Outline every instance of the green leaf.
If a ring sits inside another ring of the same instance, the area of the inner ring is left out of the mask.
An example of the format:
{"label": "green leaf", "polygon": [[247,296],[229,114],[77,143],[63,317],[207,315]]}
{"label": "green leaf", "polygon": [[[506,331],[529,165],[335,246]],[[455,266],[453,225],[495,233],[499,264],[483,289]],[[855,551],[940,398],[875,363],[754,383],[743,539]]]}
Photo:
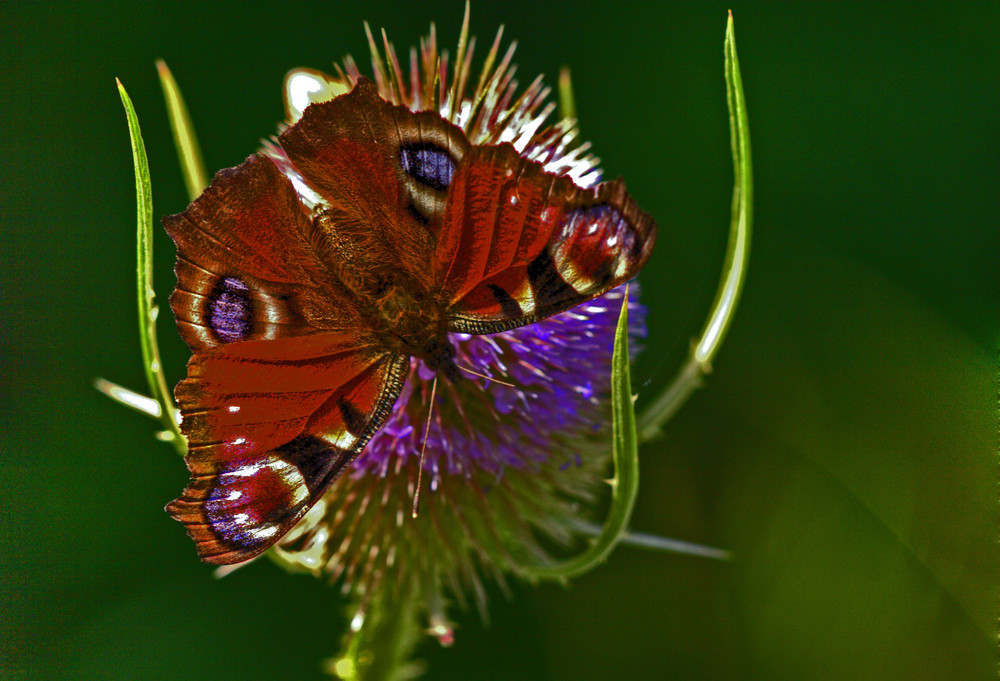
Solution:
{"label": "green leaf", "polygon": [[711,372],[711,363],[721,346],[736,311],[748,268],[753,216],[753,184],[749,129],[745,99],[736,48],[733,20],[730,12],[725,41],[725,70],[734,174],[734,183],[729,241],[721,278],[712,308],[699,338],[692,346],[691,354],[673,382],[658,396],[639,418],[639,432],[642,442],[658,435],[661,429],[702,383],[705,375]]}
{"label": "green leaf", "polygon": [[177,150],[189,198],[192,202],[209,184],[198,142],[183,98],[174,78],[164,61],[158,60],[156,65],[167,108],[174,140]]}
{"label": "green leaf", "polygon": [[152,396],[160,405],[160,419],[164,426],[169,439],[183,455],[186,443],[179,433],[176,409],[166,383],[159,352],[155,324],[158,310],[155,304],[155,295],[152,285],[152,234],[153,214],[151,188],[147,158],[135,109],[121,82],[116,79],[117,85],[127,116],[135,171],[137,202],[137,273],[140,337],[144,369]]}
{"label": "green leaf", "polygon": [[730,121],[731,146],[734,168],[734,187],[731,212],[730,239],[723,269],[724,273],[713,306],[713,311],[695,351],[697,358],[709,366],[722,342],[734,316],[742,290],[748,265],[753,213],[753,181],[749,129],[745,99],[735,42],[733,18],[730,11],[725,42],[725,70],[727,89],[727,103]]}
{"label": "green leaf", "polygon": [[628,293],[626,289],[616,331],[611,374],[613,430],[613,452],[614,476],[610,483],[612,487],[612,501],[607,519],[602,529],[588,549],[578,556],[561,563],[542,566],[521,566],[527,577],[542,579],[564,580],[584,574],[605,561],[615,547],[622,539],[630,520],[638,491],[639,477],[638,445],[631,387],[628,344]]}

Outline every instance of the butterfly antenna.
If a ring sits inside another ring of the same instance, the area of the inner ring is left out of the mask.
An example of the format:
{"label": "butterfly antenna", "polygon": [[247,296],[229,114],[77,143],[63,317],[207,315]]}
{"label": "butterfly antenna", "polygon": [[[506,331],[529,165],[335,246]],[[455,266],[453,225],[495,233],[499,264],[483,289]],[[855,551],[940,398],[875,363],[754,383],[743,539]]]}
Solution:
{"label": "butterfly antenna", "polygon": [[471,374],[485,379],[488,381],[494,382],[513,388],[517,388],[514,384],[497,379],[456,364],[455,366],[461,370]]}
{"label": "butterfly antenna", "polygon": [[412,509],[412,518],[418,518],[420,492],[425,452],[432,416],[437,383],[438,379],[436,374],[432,386],[430,401],[430,406],[421,446],[418,468],[418,475]]}

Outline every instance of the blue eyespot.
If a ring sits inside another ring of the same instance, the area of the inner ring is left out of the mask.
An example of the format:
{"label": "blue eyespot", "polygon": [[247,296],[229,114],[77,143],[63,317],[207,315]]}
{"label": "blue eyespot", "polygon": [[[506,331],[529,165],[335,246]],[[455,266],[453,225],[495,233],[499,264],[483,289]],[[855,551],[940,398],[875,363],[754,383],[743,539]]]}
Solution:
{"label": "blue eyespot", "polygon": [[446,191],[450,185],[457,165],[446,150],[432,143],[422,142],[400,147],[400,164],[405,172],[419,182],[435,190]]}
{"label": "blue eyespot", "polygon": [[226,343],[246,339],[251,332],[252,304],[248,286],[238,278],[229,276],[219,280],[209,297],[207,304],[207,320],[211,329],[219,340]]}

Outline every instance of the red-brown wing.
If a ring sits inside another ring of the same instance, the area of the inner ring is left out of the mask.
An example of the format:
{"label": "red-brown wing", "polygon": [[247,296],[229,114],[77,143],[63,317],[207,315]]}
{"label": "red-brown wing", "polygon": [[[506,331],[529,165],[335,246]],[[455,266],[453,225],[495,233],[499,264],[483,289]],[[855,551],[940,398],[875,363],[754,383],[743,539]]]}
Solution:
{"label": "red-brown wing", "polygon": [[177,246],[177,287],[169,300],[182,336],[194,352],[237,341],[295,336],[332,328],[358,328],[356,312],[318,254],[314,227],[290,182],[268,158],[256,154],[237,167],[220,171],[206,190],[182,213],[164,218],[164,227]]}
{"label": "red-brown wing", "polygon": [[410,362],[404,357],[369,347],[358,347],[356,335],[330,332],[284,339],[249,341],[221,346],[191,357],[187,377],[174,391],[183,415],[182,429],[190,444],[186,461],[193,477],[181,497],[167,505],[167,512],[186,525],[203,561],[224,565],[250,559],[270,547],[296,524],[359,453],[389,415],[402,386]]}
{"label": "red-brown wing", "polygon": [[434,273],[449,303],[449,323],[451,330],[470,333],[493,333],[534,322],[587,301],[634,277],[649,259],[655,240],[656,224],[628,195],[621,180],[603,183],[592,189],[580,189],[569,178],[546,173],[541,165],[521,158],[511,145],[471,147],[454,174],[435,253]]}
{"label": "red-brown wing", "polygon": [[206,191],[182,214],[164,219],[165,227],[178,246],[177,288],[170,299],[182,334],[194,353],[188,365],[188,376],[174,391],[182,412],[181,428],[189,443],[188,465],[193,478],[181,497],[166,507],[175,518],[186,524],[203,560],[213,563],[234,563],[253,557],[272,545],[299,520],[381,426],[397,398],[409,360],[378,346],[367,335],[355,302],[323,261],[324,237],[307,214],[289,180],[264,156],[252,156],[241,166],[220,172]]}
{"label": "red-brown wing", "polygon": [[428,280],[436,299],[448,301],[451,330],[473,333],[492,333],[537,321],[595,297],[633,277],[648,260],[655,240],[656,224],[634,204],[620,180],[581,190],[568,178],[546,173],[540,164],[523,159],[511,145],[471,146],[461,130],[432,112],[415,113],[381,100],[373,84],[362,78],[349,94],[307,108],[301,120],[282,134],[279,141],[299,173],[333,207],[338,221],[361,224],[384,244],[391,244],[391,256],[417,280]]}
{"label": "red-brown wing", "polygon": [[308,107],[300,120],[281,134],[279,140],[293,167],[320,197],[340,228],[367,233],[374,242],[384,244],[389,251],[386,255],[416,278],[428,279],[435,240],[447,199],[451,175],[469,147],[463,132],[432,112],[413,112],[380,99],[372,82],[362,78],[350,93]]}

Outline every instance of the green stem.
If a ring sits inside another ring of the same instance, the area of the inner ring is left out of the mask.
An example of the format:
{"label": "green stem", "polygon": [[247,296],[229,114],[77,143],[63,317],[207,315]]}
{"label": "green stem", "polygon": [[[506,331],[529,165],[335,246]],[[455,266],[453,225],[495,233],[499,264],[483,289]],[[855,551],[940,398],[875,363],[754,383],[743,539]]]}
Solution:
{"label": "green stem", "polygon": [[352,619],[351,629],[346,637],[343,655],[327,662],[327,671],[336,678],[345,681],[406,681],[422,674],[423,664],[411,660],[413,652],[423,633],[419,623],[420,611],[419,595],[423,592],[414,585],[381,588],[368,605],[358,605],[358,614]]}

